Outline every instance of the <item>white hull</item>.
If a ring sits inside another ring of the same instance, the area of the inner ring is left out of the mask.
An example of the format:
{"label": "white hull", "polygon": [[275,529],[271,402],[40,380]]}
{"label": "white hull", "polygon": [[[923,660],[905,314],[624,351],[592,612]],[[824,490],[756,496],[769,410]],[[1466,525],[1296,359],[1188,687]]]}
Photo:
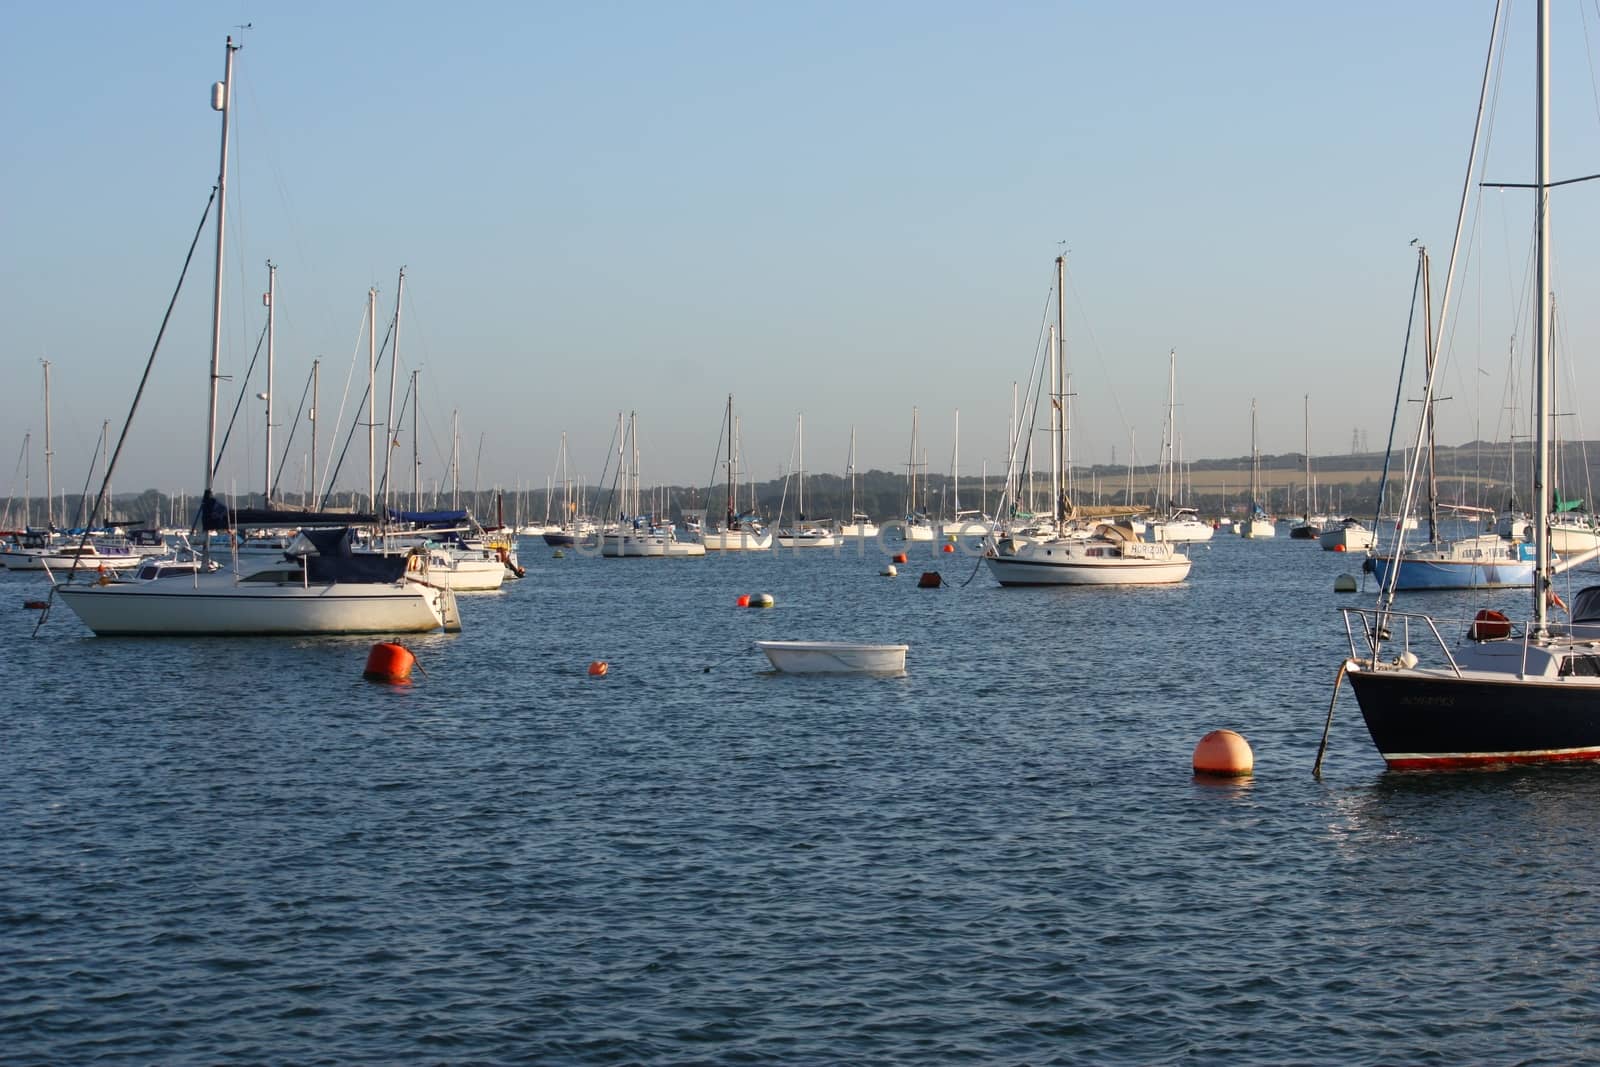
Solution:
{"label": "white hull", "polygon": [[1326,551],[1336,551],[1341,547],[1348,551],[1364,551],[1372,548],[1375,542],[1375,532],[1361,525],[1345,526],[1341,525],[1323,530],[1319,537],[1319,545]]}
{"label": "white hull", "polygon": [[1170,584],[1185,581],[1192,566],[1190,559],[1168,545],[1097,537],[1028,542],[1002,541],[996,551],[984,557],[992,574],[1001,585],[1123,585]]}
{"label": "white hull", "polygon": [[849,539],[866,539],[875,538],[880,535],[880,528],[874,523],[866,522],[864,523],[854,523],[845,525],[840,528],[840,536]]}
{"label": "white hull", "polygon": [[992,528],[990,524],[975,520],[949,522],[941,524],[939,531],[939,539],[947,541],[956,541],[962,538],[982,540],[990,535]]}
{"label": "white hull", "polygon": [[700,542],[706,551],[770,551],[773,546],[773,535],[768,531],[758,532],[743,529],[728,531],[710,531],[701,533]]}
{"label": "white hull", "polygon": [[904,674],[905,658],[909,646],[904,644],[869,644],[837,642],[756,641],[756,645],[764,652],[775,669],[788,673],[829,674],[846,673]]}
{"label": "white hull", "polygon": [[930,525],[919,523],[914,524],[903,524],[900,528],[901,539],[908,542],[932,542],[934,538],[934,531]]}
{"label": "white hull", "polygon": [[1237,528],[1240,537],[1250,539],[1257,539],[1272,538],[1276,536],[1276,526],[1272,521],[1265,519],[1248,519],[1239,521]]}
{"label": "white hull", "polygon": [[507,572],[506,565],[498,557],[467,559],[440,559],[436,553],[424,575],[411,574],[412,579],[439,588],[447,588],[459,592],[479,592],[494,591],[502,588]]}
{"label": "white hull", "polygon": [[64,573],[72,569],[74,562],[78,561],[78,574],[93,573],[100,569],[116,570],[134,567],[143,562],[145,557],[136,553],[87,553],[80,557],[73,552],[64,552],[60,550],[37,550],[16,549],[0,552],[0,564],[11,570],[51,571]]}
{"label": "white hull", "polygon": [[194,578],[174,577],[141,582],[57,586],[56,594],[97,636],[134,635],[356,634],[426,632],[440,629],[455,613],[452,593],[409,582],[386,584],[348,583],[315,584],[238,582],[232,574],[221,572]]}
{"label": "white hull", "polygon": [[606,534],[602,543],[602,556],[606,558],[680,558],[703,557],[706,553],[706,547],[702,544],[687,541],[681,542],[663,535]]}
{"label": "white hull", "polygon": [[781,547],[794,549],[838,547],[842,542],[841,536],[826,530],[812,530],[790,535],[780,534],[776,540]]}
{"label": "white hull", "polygon": [[1210,541],[1214,533],[1213,526],[1200,520],[1182,520],[1180,521],[1154,521],[1149,523],[1144,532],[1145,539],[1153,543],[1193,543]]}
{"label": "white hull", "polygon": [[1551,523],[1549,530],[1551,550],[1559,554],[1570,555],[1591,551],[1600,548],[1600,532],[1590,523],[1563,523],[1558,521]]}

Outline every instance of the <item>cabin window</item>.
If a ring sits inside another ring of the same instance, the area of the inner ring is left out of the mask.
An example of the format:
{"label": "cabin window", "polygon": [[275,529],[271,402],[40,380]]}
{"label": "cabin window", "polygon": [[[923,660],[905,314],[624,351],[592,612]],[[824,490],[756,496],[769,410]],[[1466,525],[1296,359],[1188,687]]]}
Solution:
{"label": "cabin window", "polygon": [[1572,655],[1564,658],[1559,670],[1559,675],[1563,677],[1600,677],[1600,656],[1592,655]]}

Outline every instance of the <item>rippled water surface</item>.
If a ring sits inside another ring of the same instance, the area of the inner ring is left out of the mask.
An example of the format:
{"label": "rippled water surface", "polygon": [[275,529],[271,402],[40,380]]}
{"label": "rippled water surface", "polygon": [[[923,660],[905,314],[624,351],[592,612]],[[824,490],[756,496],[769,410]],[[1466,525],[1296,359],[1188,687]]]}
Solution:
{"label": "rippled water surface", "polygon": [[[17,1062],[237,1062],[1568,1063],[1600,1059],[1600,769],[1416,776],[1385,772],[1345,691],[1322,781],[1310,775],[1344,635],[1333,586],[1356,562],[1300,542],[1223,539],[1200,549],[1187,585],[1143,590],[1001,590],[965,556],[916,556],[897,579],[878,578],[881,552],[612,562],[524,546],[528,579],[462,602],[465,633],[409,641],[427,675],[400,689],[361,680],[369,640],[96,640],[62,609],[29,641],[40,578],[0,576],[0,684],[0,1059]],[[912,646],[903,679],[776,676],[749,643],[757,637],[900,640]],[[1240,730],[1254,746],[1258,773],[1244,784],[1203,784],[1188,769],[1194,742],[1216,726]],[[1484,597],[1444,594],[1424,603],[1454,618]],[[773,592],[775,609],[736,609],[744,592]],[[914,576],[933,567],[952,585],[921,591]],[[1524,594],[1497,595],[1520,615]]]}

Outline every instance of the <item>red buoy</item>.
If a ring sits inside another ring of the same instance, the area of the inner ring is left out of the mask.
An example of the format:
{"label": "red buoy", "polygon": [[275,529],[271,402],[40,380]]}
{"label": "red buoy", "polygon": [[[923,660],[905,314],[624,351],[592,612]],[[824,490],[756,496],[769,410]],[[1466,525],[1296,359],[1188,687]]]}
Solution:
{"label": "red buoy", "polygon": [[602,677],[607,674],[609,667],[608,661],[598,660],[590,663],[588,667],[588,675],[592,677]]}
{"label": "red buoy", "polygon": [[918,588],[939,588],[943,583],[942,576],[937,572],[923,572],[919,579]]}
{"label": "red buoy", "polygon": [[407,682],[415,662],[415,656],[402,645],[390,642],[384,642],[372,646],[363,675],[366,680],[395,683]]}
{"label": "red buoy", "polygon": [[1341,543],[1337,543],[1332,547],[1332,551],[1337,552],[1346,552],[1347,548],[1345,544]]}
{"label": "red buoy", "polygon": [[1195,748],[1193,758],[1193,769],[1196,774],[1227,777],[1240,777],[1252,775],[1253,769],[1253,752],[1243,737],[1233,730],[1213,730],[1203,737]]}
{"label": "red buoy", "polygon": [[749,607],[750,601],[750,596],[747,594],[741,594],[736,601],[736,606],[743,608]]}
{"label": "red buoy", "polygon": [[908,556],[904,551],[893,555],[892,562],[899,564],[904,564],[909,562]]}
{"label": "red buoy", "polygon": [[946,553],[953,553],[955,550],[955,546],[950,543],[945,543],[942,548],[942,551]]}

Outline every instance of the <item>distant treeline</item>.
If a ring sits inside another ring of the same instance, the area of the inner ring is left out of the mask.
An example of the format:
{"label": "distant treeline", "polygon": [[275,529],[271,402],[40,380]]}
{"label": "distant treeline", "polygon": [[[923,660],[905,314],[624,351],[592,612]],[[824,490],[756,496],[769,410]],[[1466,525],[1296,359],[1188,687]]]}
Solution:
{"label": "distant treeline", "polygon": [[[1529,507],[1530,460],[1528,447],[1474,442],[1436,450],[1437,481],[1442,502],[1499,509],[1514,499],[1520,507]],[[879,520],[906,516],[909,509],[945,517],[955,510],[957,485],[946,475],[919,477],[918,500],[908,501],[905,474],[875,470],[859,474],[855,508]],[[1384,459],[1382,452],[1312,457],[1319,507],[1355,515],[1374,511]],[[1195,461],[1184,466],[1179,500],[1209,515],[1241,510],[1249,505],[1249,457]],[[1074,468],[1073,479],[1078,503],[1162,508],[1158,468],[1095,465]],[[563,498],[559,486],[548,503],[544,489],[519,493],[488,490],[461,493],[461,503],[485,524],[559,521]],[[1305,507],[1305,455],[1285,453],[1262,457],[1265,504],[1282,513],[1296,514]],[[118,494],[111,509],[114,519],[124,524],[184,526],[195,500],[148,490],[138,494]],[[1562,498],[1590,500],[1595,473],[1589,455],[1600,461],[1600,448],[1577,442],[1561,447],[1556,485]],[[641,492],[680,519],[685,511],[704,510],[716,518],[726,509],[726,487],[663,486]],[[807,518],[848,518],[852,494],[843,475],[808,473],[806,483]],[[794,518],[797,486],[778,477],[754,485],[758,513],[770,520]],[[959,506],[993,512],[999,505],[1004,480],[996,474],[986,481],[964,475],[959,482]],[[67,528],[85,523],[83,498],[71,494],[56,498],[56,525]],[[601,516],[615,512],[616,504],[608,491],[588,489],[578,511]],[[1386,510],[1397,505],[1404,472],[1400,455],[1392,461]],[[22,500],[12,499],[0,521],[7,529],[22,525]],[[331,506],[361,511],[365,503],[356,493],[340,492]],[[1048,507],[1047,475],[1034,472],[1035,498],[1040,509]],[[44,524],[43,498],[35,498],[26,512],[33,525]],[[449,495],[426,495],[420,504],[426,509],[450,507]],[[232,498],[234,507],[262,507],[261,494]],[[752,510],[749,484],[739,487],[740,511]],[[299,507],[303,503],[291,493],[280,500],[282,506]],[[395,506],[410,509],[414,501],[405,493]]]}

